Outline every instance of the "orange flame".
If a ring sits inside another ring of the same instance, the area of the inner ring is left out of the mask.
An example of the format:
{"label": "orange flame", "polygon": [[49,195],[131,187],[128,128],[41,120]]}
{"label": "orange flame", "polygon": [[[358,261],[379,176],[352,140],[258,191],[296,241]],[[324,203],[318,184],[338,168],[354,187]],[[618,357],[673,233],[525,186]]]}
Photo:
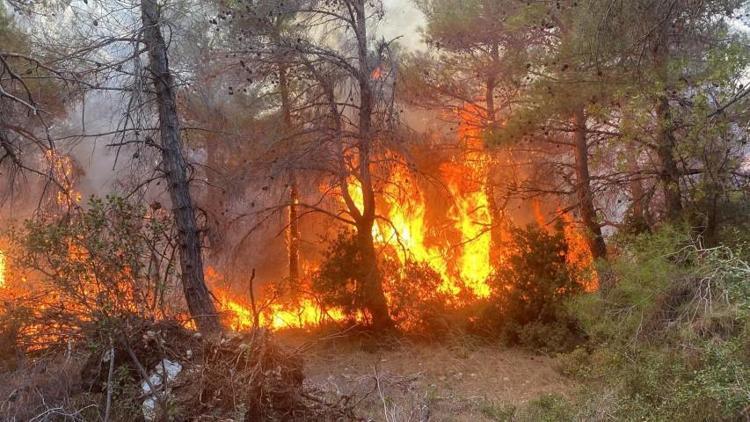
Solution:
{"label": "orange flame", "polygon": [[313,327],[327,321],[342,321],[346,319],[344,312],[335,308],[325,309],[311,299],[304,298],[294,303],[287,304],[279,303],[268,303],[258,304],[254,313],[251,301],[232,294],[227,288],[222,288],[221,284],[226,284],[223,278],[214,268],[209,266],[205,272],[207,282],[212,285],[220,306],[220,310],[226,325],[231,328],[238,331],[254,328],[256,324],[256,317],[255,312],[257,312],[257,325],[275,330],[289,328],[304,328]]}
{"label": "orange flame", "polygon": [[1,288],[5,287],[6,267],[6,261],[4,252],[0,249],[0,288]]}
{"label": "orange flame", "polygon": [[68,156],[57,153],[53,150],[46,150],[45,157],[50,164],[53,179],[57,182],[59,189],[56,194],[55,200],[57,205],[64,206],[71,206],[81,202],[81,194],[74,189],[75,182],[74,173],[74,167],[72,159]]}
{"label": "orange flame", "polygon": [[597,290],[599,286],[599,279],[594,267],[594,260],[585,231],[580,228],[570,213],[562,213],[561,216],[564,222],[564,234],[568,248],[566,259],[569,267],[573,269],[577,274],[581,274],[579,282],[583,285],[585,291],[590,292]]}
{"label": "orange flame", "polygon": [[[446,227],[436,227],[434,222],[428,221],[428,200],[411,172],[404,167],[394,167],[388,175],[388,182],[379,187],[377,209],[382,218],[373,226],[373,237],[380,247],[392,254],[403,264],[409,261],[424,263],[438,273],[441,279],[439,291],[448,295],[457,303],[467,295],[472,299],[489,297],[491,292],[487,282],[493,270],[492,250],[493,246],[490,230],[495,224],[491,206],[493,200],[485,190],[493,158],[483,147],[481,114],[478,110],[467,105],[457,111],[459,122],[459,141],[463,143],[462,154],[445,161],[439,167],[439,178],[450,194],[451,202],[445,213]],[[274,329],[313,327],[327,321],[344,321],[347,317],[342,309],[323,307],[312,298],[298,298],[288,303],[264,300],[253,305],[245,294],[237,294],[228,288],[221,275],[212,268],[206,267],[206,278],[217,298],[225,323],[234,330],[244,330],[257,325]],[[592,269],[593,261],[584,232],[574,224],[573,217],[566,213],[560,213],[565,222],[565,236],[569,246],[568,264],[578,270]],[[73,167],[69,158],[50,153],[49,157],[61,181],[62,189],[57,198],[58,205],[71,204],[80,200],[80,195],[73,190]],[[364,203],[362,188],[355,177],[348,179],[348,193],[361,212]],[[70,260],[83,263],[87,262],[87,250],[71,245],[68,254]],[[0,288],[5,285],[5,256],[0,250]],[[588,279],[583,281],[588,291],[598,288],[598,279],[595,273]],[[544,217],[540,204],[535,201],[532,206],[535,217],[542,224]],[[378,67],[373,72],[373,79],[382,78],[382,69]],[[127,286],[128,268],[122,272],[123,284]],[[133,300],[133,294],[124,294],[124,300]],[[90,287],[96,289],[96,282],[92,279]],[[393,293],[386,291],[386,299]],[[138,307],[134,300],[131,306]],[[436,233],[436,229],[447,229]]]}
{"label": "orange flame", "polygon": [[377,66],[372,70],[371,75],[371,79],[374,80],[379,80],[383,79],[384,75],[384,71],[382,67],[383,66]]}

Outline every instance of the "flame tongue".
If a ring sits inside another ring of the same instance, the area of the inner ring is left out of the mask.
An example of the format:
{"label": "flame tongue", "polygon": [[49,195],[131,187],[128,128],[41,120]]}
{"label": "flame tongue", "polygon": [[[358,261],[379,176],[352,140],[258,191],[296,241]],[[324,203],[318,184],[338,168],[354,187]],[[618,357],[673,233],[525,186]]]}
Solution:
{"label": "flame tongue", "polygon": [[1,252],[0,250],[0,288],[6,287],[5,286],[5,282],[6,264],[5,255],[2,250]]}

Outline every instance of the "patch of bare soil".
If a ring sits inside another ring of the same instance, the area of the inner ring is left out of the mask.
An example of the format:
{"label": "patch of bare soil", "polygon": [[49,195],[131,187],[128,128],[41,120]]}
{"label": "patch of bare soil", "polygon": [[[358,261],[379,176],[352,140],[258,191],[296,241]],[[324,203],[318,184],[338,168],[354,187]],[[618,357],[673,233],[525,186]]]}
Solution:
{"label": "patch of bare soil", "polygon": [[315,348],[305,355],[305,384],[332,397],[348,397],[357,404],[357,411],[360,416],[380,421],[492,421],[497,408],[507,404],[520,405],[543,394],[554,393],[567,395],[577,388],[575,383],[556,371],[553,359],[517,349],[509,349],[491,345],[451,346],[436,344],[405,344],[392,349],[369,352],[352,345],[329,345]]}

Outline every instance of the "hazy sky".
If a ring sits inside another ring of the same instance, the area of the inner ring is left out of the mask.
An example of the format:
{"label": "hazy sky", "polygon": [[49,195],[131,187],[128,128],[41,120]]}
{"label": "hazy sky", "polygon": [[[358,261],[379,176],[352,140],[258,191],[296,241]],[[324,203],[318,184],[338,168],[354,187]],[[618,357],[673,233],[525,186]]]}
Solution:
{"label": "hazy sky", "polygon": [[403,37],[399,40],[401,44],[413,49],[421,48],[421,37],[417,30],[424,24],[424,17],[420,11],[415,7],[412,0],[383,0],[386,13],[384,22],[381,25],[380,31],[386,39],[391,39],[399,36]]}

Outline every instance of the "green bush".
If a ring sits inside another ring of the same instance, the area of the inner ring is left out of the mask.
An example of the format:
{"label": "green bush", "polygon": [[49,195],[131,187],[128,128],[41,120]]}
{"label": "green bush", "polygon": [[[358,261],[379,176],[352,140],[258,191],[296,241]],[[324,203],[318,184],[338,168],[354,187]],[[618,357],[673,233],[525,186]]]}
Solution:
{"label": "green bush", "polygon": [[[43,349],[45,341],[55,342],[60,339],[105,332],[114,324],[121,323],[130,318],[161,318],[184,312],[176,275],[172,224],[166,211],[148,210],[118,197],[111,196],[101,199],[92,197],[86,208],[77,208],[62,216],[40,215],[25,222],[24,227],[11,233],[13,245],[11,258],[26,278],[27,295],[21,294],[10,304],[0,305],[0,313],[5,321],[14,321],[17,341],[24,343],[23,348]],[[40,340],[37,334],[39,327],[43,327],[48,338]]]}
{"label": "green bush", "polygon": [[[380,253],[379,267],[391,317],[399,327],[414,333],[434,335],[439,335],[447,330],[447,317],[450,312],[448,295],[438,290],[442,281],[440,275],[427,264],[408,260],[403,264],[396,258]],[[318,272],[313,278],[312,289],[324,306],[341,308],[352,319],[365,307],[357,288],[358,281],[363,275],[360,254],[353,234],[344,231],[331,243]]]}
{"label": "green bush", "polygon": [[398,260],[385,258],[382,267],[385,287],[389,304],[389,310],[394,321],[401,327],[413,333],[431,336],[439,336],[444,334],[454,326],[449,320],[454,310],[449,305],[451,299],[449,295],[439,290],[442,280],[441,276],[426,263],[407,261],[402,265]]}
{"label": "green bush", "polygon": [[365,308],[364,299],[361,294],[361,289],[357,289],[358,283],[364,276],[360,253],[353,233],[347,232],[341,232],[338,236],[329,246],[323,258],[322,263],[318,271],[314,276],[312,282],[312,289],[319,297],[322,305],[329,307],[337,307],[342,309],[346,315],[354,318],[357,312]]}
{"label": "green bush", "polygon": [[488,280],[492,293],[489,307],[484,316],[484,324],[488,326],[489,332],[498,332],[505,341],[511,344],[522,344],[536,349],[549,350],[567,350],[579,341],[575,320],[569,317],[564,306],[565,300],[583,292],[583,287],[576,278],[566,260],[568,248],[563,232],[559,229],[551,233],[533,226],[524,229],[513,229],[510,243],[513,245],[507,263]]}
{"label": "green bush", "polygon": [[750,267],[731,249],[724,246],[707,249],[691,238],[689,230],[671,227],[664,227],[654,233],[618,239],[619,252],[603,270],[613,278],[607,289],[574,299],[570,306],[590,339],[586,349],[578,349],[560,358],[561,370],[586,381],[597,389],[579,397],[577,403],[580,419],[594,419],[602,405],[591,396],[609,394],[605,411],[614,420],[683,420],[690,421],[747,419],[747,404],[750,399],[750,368],[747,364],[747,339],[750,304]]}

